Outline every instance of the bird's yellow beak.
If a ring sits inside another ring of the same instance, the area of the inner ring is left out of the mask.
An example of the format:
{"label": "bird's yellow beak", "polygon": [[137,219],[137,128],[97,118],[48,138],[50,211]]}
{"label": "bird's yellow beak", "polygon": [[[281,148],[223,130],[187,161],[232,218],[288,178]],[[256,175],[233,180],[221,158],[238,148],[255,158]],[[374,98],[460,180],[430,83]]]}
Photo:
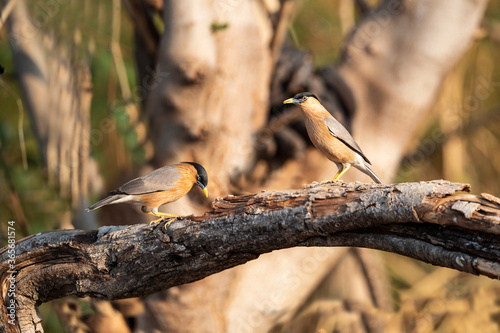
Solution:
{"label": "bird's yellow beak", "polygon": [[206,197],[208,197],[208,191],[206,187],[202,189]]}
{"label": "bird's yellow beak", "polygon": [[290,98],[286,100],[282,103],[285,104],[294,104],[295,102],[294,98]]}

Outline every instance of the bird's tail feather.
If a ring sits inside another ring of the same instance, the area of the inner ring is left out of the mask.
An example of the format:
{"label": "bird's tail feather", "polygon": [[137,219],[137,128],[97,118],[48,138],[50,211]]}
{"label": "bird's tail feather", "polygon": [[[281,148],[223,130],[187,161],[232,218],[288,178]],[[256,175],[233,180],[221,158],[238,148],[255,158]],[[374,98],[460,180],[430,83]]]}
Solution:
{"label": "bird's tail feather", "polygon": [[363,164],[363,167],[359,168],[358,166],[358,169],[372,178],[374,182],[378,183],[379,184],[383,184],[383,182],[381,180],[367,164]]}
{"label": "bird's tail feather", "polygon": [[103,206],[111,204],[120,202],[120,198],[121,199],[127,195],[125,194],[119,194],[115,195],[109,196],[88,207],[86,210],[89,211],[91,211],[99,208]]}

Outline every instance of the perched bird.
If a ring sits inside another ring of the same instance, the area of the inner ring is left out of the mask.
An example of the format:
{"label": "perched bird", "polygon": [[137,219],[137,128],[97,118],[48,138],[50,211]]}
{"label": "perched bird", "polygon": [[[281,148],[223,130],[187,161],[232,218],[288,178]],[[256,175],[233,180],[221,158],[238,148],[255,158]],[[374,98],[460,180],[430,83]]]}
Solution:
{"label": "perched bird", "polygon": [[151,222],[157,222],[164,217],[170,217],[172,221],[179,215],[158,212],[158,207],[164,204],[176,201],[188,193],[194,184],[198,184],[208,198],[207,184],[209,180],[205,169],[199,164],[191,162],[182,162],[182,163],[163,167],[155,170],[141,177],[136,178],[128,182],[117,189],[109,193],[109,196],[87,208],[87,211],[91,211],[106,205],[126,202],[136,204],[142,205],[143,212],[160,218]]}
{"label": "perched bird", "polygon": [[305,123],[308,134],[315,147],[330,160],[334,162],[338,167],[338,171],[333,180],[337,180],[352,166],[371,177],[377,183],[383,183],[380,179],[371,169],[369,165],[371,164],[351,135],[322,105],[317,97],[313,94],[309,92],[304,92],[296,95],[292,98],[285,100],[283,104],[295,104],[303,111],[305,118]]}

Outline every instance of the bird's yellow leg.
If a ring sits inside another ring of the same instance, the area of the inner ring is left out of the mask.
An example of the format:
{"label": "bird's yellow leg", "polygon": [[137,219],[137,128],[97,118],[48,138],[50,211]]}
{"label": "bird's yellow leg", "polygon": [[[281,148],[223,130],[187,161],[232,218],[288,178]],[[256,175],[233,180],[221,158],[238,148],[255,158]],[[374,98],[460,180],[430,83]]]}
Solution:
{"label": "bird's yellow leg", "polygon": [[[332,181],[334,182],[340,179],[340,178],[344,173],[348,171],[351,166],[349,163],[347,166],[346,166],[342,164],[338,163],[339,167],[339,169]],[[330,182],[329,180],[326,180],[321,182],[318,184],[322,184]],[[319,183],[315,181],[311,184],[317,184]]]}
{"label": "bird's yellow leg", "polygon": [[166,217],[170,217],[171,218],[167,221],[166,225],[174,221],[176,217],[180,216],[179,215],[167,213],[158,212],[156,213],[145,211],[145,213],[158,217],[160,217],[159,218],[148,223],[151,224],[156,223],[160,221]]}
{"label": "bird's yellow leg", "polygon": [[339,170],[333,179],[333,181],[337,181],[344,173],[348,171],[351,165],[350,164],[346,165],[348,166],[342,165],[342,169]]}

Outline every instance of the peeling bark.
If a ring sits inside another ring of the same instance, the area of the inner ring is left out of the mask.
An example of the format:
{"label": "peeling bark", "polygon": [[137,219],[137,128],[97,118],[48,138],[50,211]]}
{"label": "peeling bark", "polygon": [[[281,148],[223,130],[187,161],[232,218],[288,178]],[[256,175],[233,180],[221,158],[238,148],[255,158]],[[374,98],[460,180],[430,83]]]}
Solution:
{"label": "peeling bark", "polygon": [[[478,275],[500,278],[500,205],[497,198],[487,195],[479,196],[455,192],[469,190],[469,185],[442,181],[381,185],[357,183],[331,183],[313,184],[302,189],[241,196],[228,196],[213,203],[213,210],[201,216],[189,216],[178,219],[165,228],[163,223],[153,225],[107,226],[92,231],[70,230],[50,231],[25,238],[16,243],[16,326],[3,324],[6,332],[42,330],[36,307],[42,303],[68,295],[89,296],[101,299],[116,299],[148,295],[175,286],[199,280],[205,277],[258,258],[261,254],[284,248],[307,246],[351,246],[372,248],[397,253],[436,265],[443,266]],[[0,276],[2,288],[1,322],[8,323],[7,294],[10,284],[9,251],[6,247],[0,250]],[[463,204],[473,204],[475,209],[462,211]]]}

